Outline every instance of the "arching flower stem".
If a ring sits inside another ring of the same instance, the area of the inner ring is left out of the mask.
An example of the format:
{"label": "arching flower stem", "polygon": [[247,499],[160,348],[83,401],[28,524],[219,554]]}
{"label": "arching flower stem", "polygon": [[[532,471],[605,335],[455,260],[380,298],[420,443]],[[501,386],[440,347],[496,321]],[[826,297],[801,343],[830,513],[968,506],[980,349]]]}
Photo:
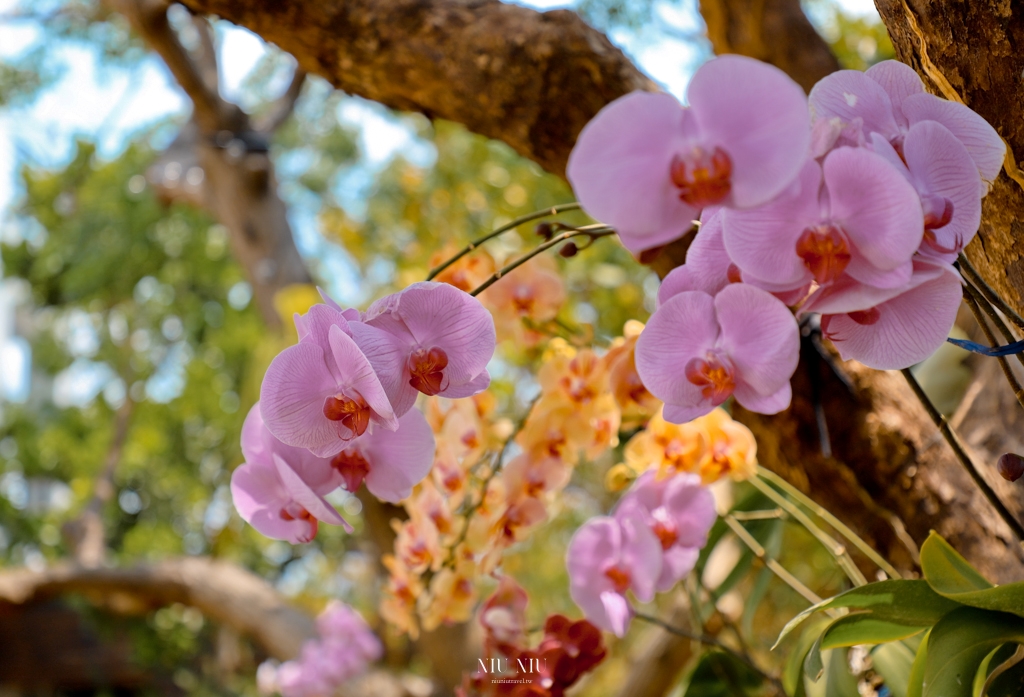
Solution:
{"label": "arching flower stem", "polygon": [[555,236],[539,245],[529,252],[517,258],[495,273],[471,292],[470,296],[477,296],[507,274],[539,254],[572,238],[576,237],[585,236],[589,238],[588,243],[579,249],[585,249],[597,239],[615,234],[617,232],[612,228],[602,224],[594,224],[586,226],[571,228],[562,233]]}
{"label": "arching flower stem", "polygon": [[580,204],[576,202],[561,204],[540,210],[518,217],[487,234],[472,241],[454,255],[430,271],[426,279],[430,281],[446,269],[481,245],[492,239],[525,223],[566,212],[580,209]]}

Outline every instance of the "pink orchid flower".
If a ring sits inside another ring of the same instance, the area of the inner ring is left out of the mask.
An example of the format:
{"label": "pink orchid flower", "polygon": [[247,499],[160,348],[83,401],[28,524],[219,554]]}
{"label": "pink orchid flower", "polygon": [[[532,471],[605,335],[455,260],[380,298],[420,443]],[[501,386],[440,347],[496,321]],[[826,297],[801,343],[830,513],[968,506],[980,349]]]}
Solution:
{"label": "pink orchid flower", "polygon": [[789,406],[791,396],[790,379],[797,366],[799,351],[799,331],[794,317],[782,302],[765,291],[745,283],[728,285],[714,296],[698,291],[682,292],[670,298],[655,311],[636,343],[636,366],[643,383],[651,393],[665,402],[664,419],[676,423],[684,423],[708,413],[731,396],[748,409],[762,413],[776,413]]}
{"label": "pink orchid flower", "polygon": [[919,252],[950,264],[975,235],[981,221],[981,199],[985,192],[974,163],[966,148],[947,128],[934,121],[920,121],[909,128],[903,143],[902,156],[879,134],[872,134],[872,146],[875,152],[883,156],[910,181],[920,196],[924,217],[924,237]]}
{"label": "pink orchid flower", "polygon": [[806,97],[800,87],[776,67],[745,57],[730,55],[714,58],[696,70],[687,90],[688,109],[670,95],[635,92],[610,103],[583,129],[569,158],[567,175],[583,207],[593,217],[615,227],[624,245],[634,254],[666,243],[684,234],[704,206],[717,205],[744,208],[759,206],[776,196],[796,177],[810,150],[810,128]]}
{"label": "pink orchid flower", "polygon": [[853,359],[875,369],[904,369],[924,360],[943,344],[954,323],[962,297],[961,279],[955,269],[947,264],[917,257],[914,262],[914,272],[909,283],[900,289],[879,289],[859,284],[848,278],[812,296],[800,311],[821,313],[821,326],[824,335],[831,340],[844,360]]}
{"label": "pink orchid flower", "polygon": [[276,439],[265,426],[258,402],[249,412],[243,426],[241,442],[245,463],[233,472],[231,483],[232,499],[241,517],[266,536],[295,543],[309,543],[317,534],[319,522],[341,525],[351,532],[351,527],[322,496],[339,487],[340,477],[331,467],[329,461],[315,456],[306,450],[289,446]]}
{"label": "pink orchid flower", "polygon": [[661,543],[663,558],[662,569],[655,589],[660,592],[669,590],[694,569],[701,550],[707,542],[707,536],[717,517],[714,498],[709,490],[701,484],[700,476],[684,473],[659,480],[653,470],[641,475],[617,505],[614,515],[618,517],[638,513]]}
{"label": "pink orchid flower", "polygon": [[634,612],[625,594],[631,589],[640,602],[649,602],[654,596],[656,583],[661,574],[662,558],[661,544],[642,519],[635,515],[624,515],[620,518],[601,516],[590,519],[576,531],[568,547],[566,562],[570,580],[570,596],[594,625],[623,637]]}
{"label": "pink orchid flower", "polygon": [[837,119],[841,127],[852,126],[861,130],[866,140],[874,132],[888,140],[898,152],[902,152],[903,141],[910,128],[916,123],[927,120],[939,122],[961,141],[970,154],[982,179],[987,182],[993,181],[1001,169],[1005,153],[1005,144],[996,131],[979,115],[963,104],[946,100],[925,92],[923,84],[914,70],[898,61],[890,60],[876,64],[866,71],[843,70],[830,74],[815,85],[808,98],[815,119]]}
{"label": "pink orchid flower", "polygon": [[398,420],[398,428],[394,433],[374,426],[365,434],[349,442],[343,450],[331,459],[330,464],[339,474],[347,491],[356,492],[364,480],[370,493],[379,499],[392,503],[397,503],[411,495],[412,488],[429,474],[433,463],[435,448],[434,435],[423,414],[417,409],[412,408]]}
{"label": "pink orchid flower", "polygon": [[350,322],[349,327],[355,340],[375,369],[395,413],[401,415],[411,408],[419,393],[450,398],[469,397],[486,389],[490,380],[486,367],[494,352],[496,343],[495,327],[491,316],[476,298],[449,284],[433,282],[419,282],[374,303],[368,308],[363,322]]}
{"label": "pink orchid flower", "polygon": [[802,288],[813,282],[828,286],[846,273],[858,281],[880,287],[901,287],[909,281],[912,269],[911,258],[922,242],[925,224],[917,191],[884,157],[864,149],[843,147],[829,153],[821,164],[808,159],[798,181],[782,196],[767,205],[749,211],[726,210],[722,212],[723,241],[730,257],[738,266],[745,281],[767,283],[775,290]]}
{"label": "pink orchid flower", "polygon": [[765,282],[755,278],[744,279],[739,268],[730,258],[724,246],[721,207],[708,207],[702,212],[700,228],[687,251],[685,264],[674,269],[664,278],[658,292],[658,305],[662,304],[673,296],[686,291],[701,291],[714,296],[728,284],[746,282],[770,292],[788,305],[793,305],[805,298],[810,289],[808,285],[794,289]]}
{"label": "pink orchid flower", "polygon": [[348,442],[366,432],[371,423],[392,431],[398,427],[398,421],[379,378],[367,358],[347,333],[350,323],[339,313],[325,305],[315,305],[302,321],[306,331],[299,343],[284,350],[272,361],[266,372],[261,389],[262,414],[271,433],[287,444],[308,449],[319,457],[330,457],[343,449]]}

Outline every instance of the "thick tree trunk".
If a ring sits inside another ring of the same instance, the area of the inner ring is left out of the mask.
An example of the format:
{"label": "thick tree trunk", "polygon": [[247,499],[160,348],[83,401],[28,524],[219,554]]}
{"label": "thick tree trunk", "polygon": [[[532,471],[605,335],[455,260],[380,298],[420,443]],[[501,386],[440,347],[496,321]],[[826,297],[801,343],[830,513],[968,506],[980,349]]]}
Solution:
{"label": "thick tree trunk", "polygon": [[888,30],[898,57],[920,73],[928,89],[943,97],[966,104],[992,124],[1008,144],[1007,166],[985,200],[983,220],[979,235],[966,250],[969,258],[988,283],[1019,311],[1024,310],[1024,180],[1015,166],[1024,155],[1024,15],[1018,3],[1005,0],[876,0],[876,5]]}

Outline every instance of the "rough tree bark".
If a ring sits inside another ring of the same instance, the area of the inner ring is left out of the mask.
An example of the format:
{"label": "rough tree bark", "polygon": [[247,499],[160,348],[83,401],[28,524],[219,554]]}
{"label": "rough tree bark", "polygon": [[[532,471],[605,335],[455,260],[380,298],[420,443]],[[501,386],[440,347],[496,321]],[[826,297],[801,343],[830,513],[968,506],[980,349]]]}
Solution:
{"label": "rough tree bark", "polygon": [[931,0],[876,0],[876,5],[886,25],[898,57],[920,73],[928,89],[943,97],[966,104],[989,121],[1006,141],[1009,149],[1005,168],[985,200],[983,220],[979,235],[967,249],[967,255],[986,280],[1019,311],[1024,310],[1024,179],[1016,168],[1020,157],[1024,157],[1024,16],[1018,4],[1007,0],[973,0],[966,2]]}

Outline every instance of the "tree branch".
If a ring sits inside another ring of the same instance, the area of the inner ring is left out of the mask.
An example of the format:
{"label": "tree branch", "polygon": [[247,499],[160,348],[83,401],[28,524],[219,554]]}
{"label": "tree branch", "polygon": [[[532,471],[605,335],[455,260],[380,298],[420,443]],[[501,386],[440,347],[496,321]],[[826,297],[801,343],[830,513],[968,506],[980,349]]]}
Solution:
{"label": "tree branch", "polygon": [[301,94],[307,75],[306,71],[300,66],[296,66],[291,81],[285,91],[268,109],[266,114],[254,120],[253,126],[256,131],[268,135],[274,132],[290,117]]}
{"label": "tree branch", "polygon": [[218,94],[210,89],[202,71],[179,40],[167,18],[168,0],[107,0],[110,6],[128,19],[132,27],[163,59],[175,79],[193,102],[195,110],[194,117],[204,132],[213,133],[225,127],[224,122],[236,112],[241,115],[241,110],[221,99]]}
{"label": "tree branch", "polygon": [[183,0],[195,12],[214,14],[247,28],[295,56],[302,68],[323,76],[339,89],[400,109],[461,122],[474,132],[502,140],[552,173],[563,174],[570,149],[582,127],[608,102],[635,89],[653,90],[657,87],[599,32],[586,25],[574,12],[559,10],[544,13],[492,0],[255,0]]}

